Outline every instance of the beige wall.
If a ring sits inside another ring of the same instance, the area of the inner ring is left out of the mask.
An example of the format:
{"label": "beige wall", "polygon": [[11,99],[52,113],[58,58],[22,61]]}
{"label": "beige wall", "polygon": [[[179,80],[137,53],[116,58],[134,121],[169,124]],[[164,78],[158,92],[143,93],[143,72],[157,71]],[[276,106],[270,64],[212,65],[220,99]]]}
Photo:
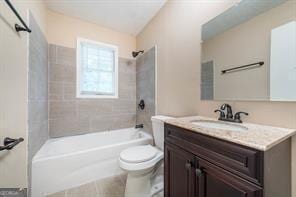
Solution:
{"label": "beige wall", "polygon": [[[203,1],[195,1],[179,0],[177,1],[169,1],[152,21],[145,28],[137,37],[137,49],[149,49],[154,45],[158,45],[158,86],[157,95],[158,110],[159,114],[163,114],[179,116],[191,115],[195,114],[213,117],[217,117],[212,111],[218,108],[223,102],[209,102],[200,100],[200,88],[199,84],[200,78],[199,74],[201,57],[200,59],[201,45],[201,25],[228,8],[234,2],[224,1],[213,1],[209,2]],[[277,126],[296,128],[296,102],[230,102],[236,112],[240,110],[249,112],[250,116],[243,119],[246,121]],[[294,137],[293,142],[293,183],[293,196],[296,197],[296,140]]]}
{"label": "beige wall", "polygon": [[146,50],[157,44],[158,50],[157,55],[158,59],[157,78],[158,82],[157,97],[157,108],[159,114],[180,115],[178,116],[197,114],[197,103],[199,99],[198,88],[199,79],[200,49],[201,25],[208,20],[232,5],[232,3],[206,3],[206,1],[193,1],[179,0],[177,1],[169,1],[137,37],[137,49],[142,49]]}
{"label": "beige wall", "polygon": [[[0,179],[0,188],[27,187],[27,134],[28,104],[27,106],[28,95],[28,34],[24,32],[17,34],[13,27],[17,20],[5,3],[1,1],[0,6],[0,87],[0,140],[1,144],[5,136],[16,138],[23,137],[25,141],[9,152],[0,152],[0,177],[6,177]],[[23,1],[11,0],[12,3],[27,23],[28,15],[28,9],[30,9],[41,27],[43,32],[46,32],[46,20],[45,7],[42,1]]]}
{"label": "beige wall", "polygon": [[44,0],[29,0],[25,1],[17,0],[13,0],[18,3],[25,8],[30,10],[36,21],[40,27],[40,28],[42,32],[46,37],[47,33],[47,8],[45,5]]}
{"label": "beige wall", "polygon": [[[215,69],[214,76],[214,100],[269,100],[269,76],[270,54],[271,30],[277,27],[292,21],[296,19],[295,5],[291,0],[285,3],[233,28],[210,39],[203,42],[202,47],[202,62],[214,60],[214,65]],[[264,61],[265,65],[259,68],[246,70],[239,72],[234,72],[230,74],[221,75],[221,70],[229,68],[236,65],[243,65],[260,61]]]}
{"label": "beige wall", "polygon": [[104,28],[99,26],[76,18],[70,17],[50,11],[48,11],[48,33],[47,35],[49,43],[63,46],[71,48],[76,48],[77,37],[80,37],[100,42],[103,42],[116,45],[119,47],[119,56],[126,58],[131,58],[131,53],[136,47],[136,38],[130,35],[123,33]]}

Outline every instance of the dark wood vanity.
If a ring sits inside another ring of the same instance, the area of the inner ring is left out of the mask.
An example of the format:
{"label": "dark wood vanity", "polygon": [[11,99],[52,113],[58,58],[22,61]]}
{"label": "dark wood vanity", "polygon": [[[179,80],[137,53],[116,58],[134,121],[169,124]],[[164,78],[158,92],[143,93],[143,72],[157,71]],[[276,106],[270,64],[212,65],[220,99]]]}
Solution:
{"label": "dark wood vanity", "polygon": [[262,151],[219,139],[186,129],[169,124],[165,124],[165,197],[291,197],[291,145],[290,138],[266,151]]}

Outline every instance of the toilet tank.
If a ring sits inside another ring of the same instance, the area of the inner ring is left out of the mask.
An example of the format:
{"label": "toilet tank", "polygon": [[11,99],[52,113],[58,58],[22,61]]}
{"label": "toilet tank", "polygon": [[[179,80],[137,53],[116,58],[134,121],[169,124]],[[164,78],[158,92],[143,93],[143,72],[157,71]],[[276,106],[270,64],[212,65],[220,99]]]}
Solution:
{"label": "toilet tank", "polygon": [[174,117],[164,116],[158,115],[160,116],[152,116],[151,119],[152,123],[153,135],[156,147],[157,147],[162,150],[164,150],[164,121],[168,119],[172,119]]}

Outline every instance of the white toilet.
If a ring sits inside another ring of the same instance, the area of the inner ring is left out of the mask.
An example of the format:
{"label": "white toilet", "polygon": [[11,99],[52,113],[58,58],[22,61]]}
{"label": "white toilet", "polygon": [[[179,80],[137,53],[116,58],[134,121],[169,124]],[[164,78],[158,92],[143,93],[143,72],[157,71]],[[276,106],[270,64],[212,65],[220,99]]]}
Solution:
{"label": "white toilet", "polygon": [[125,192],[125,197],[151,197],[155,192],[163,187],[163,183],[160,183],[155,186],[151,186],[151,177],[157,167],[158,167],[164,156],[163,150],[164,148],[164,120],[170,119],[173,117],[163,116],[153,116],[151,119],[152,123],[154,140],[156,146],[147,145],[137,146],[126,149],[122,151],[120,155],[119,162],[120,167],[128,173]]}

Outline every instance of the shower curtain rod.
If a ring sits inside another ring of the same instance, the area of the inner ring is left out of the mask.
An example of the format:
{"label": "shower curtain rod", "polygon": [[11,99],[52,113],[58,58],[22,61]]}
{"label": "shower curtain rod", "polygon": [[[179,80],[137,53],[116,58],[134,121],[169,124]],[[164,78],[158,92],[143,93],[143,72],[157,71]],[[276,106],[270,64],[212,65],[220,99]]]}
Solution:
{"label": "shower curtain rod", "polygon": [[32,32],[30,28],[28,27],[19,14],[9,0],[5,0],[5,1],[10,8],[14,13],[21,23],[22,23],[23,27],[17,24],[15,24],[15,30],[18,32],[22,31],[26,31],[26,32],[30,33]]}

